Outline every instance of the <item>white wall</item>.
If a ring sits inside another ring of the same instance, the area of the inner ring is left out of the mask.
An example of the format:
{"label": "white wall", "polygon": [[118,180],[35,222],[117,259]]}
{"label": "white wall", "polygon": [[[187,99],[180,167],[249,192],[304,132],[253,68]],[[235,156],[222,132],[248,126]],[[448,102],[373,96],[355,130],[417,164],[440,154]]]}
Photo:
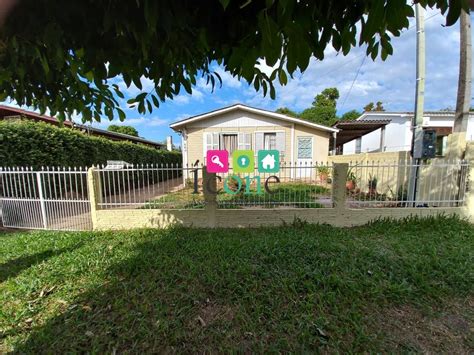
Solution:
{"label": "white wall", "polygon": [[[391,119],[390,123],[386,125],[385,132],[385,151],[409,151],[411,147],[412,134],[411,127],[411,117],[405,114],[399,114],[397,115],[389,114],[385,117],[383,113],[378,113],[374,115],[370,114],[362,117],[361,120],[372,120]],[[454,115],[448,113],[442,116],[434,115],[425,115],[423,119],[423,127],[453,127],[454,123]],[[380,149],[380,140],[381,128],[362,137],[361,152],[368,152]],[[468,141],[474,141],[474,114],[471,114],[469,119],[466,137]],[[356,140],[344,144],[343,150],[343,155],[355,154]]]}
{"label": "white wall", "polygon": [[474,141],[474,115],[470,115],[470,117],[468,123],[466,139],[469,141]]}
{"label": "white wall", "polygon": [[[385,142],[384,146],[386,151],[406,151],[410,150],[411,142],[410,119],[407,117],[399,117],[391,117],[391,122],[385,126]],[[370,133],[369,133],[362,137],[361,148],[361,152],[366,152],[377,151],[380,149],[381,129],[378,129]],[[343,149],[343,154],[354,154],[356,146],[355,140],[345,143]]]}

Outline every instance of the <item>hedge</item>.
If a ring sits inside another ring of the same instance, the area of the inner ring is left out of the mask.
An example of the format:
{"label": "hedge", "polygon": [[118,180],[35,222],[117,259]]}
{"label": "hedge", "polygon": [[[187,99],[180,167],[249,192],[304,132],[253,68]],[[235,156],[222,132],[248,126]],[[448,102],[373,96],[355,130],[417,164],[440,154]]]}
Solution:
{"label": "hedge", "polygon": [[37,168],[44,166],[91,166],[97,164],[104,164],[109,160],[121,160],[135,164],[160,164],[181,163],[181,153],[161,150],[139,144],[123,141],[114,141],[100,137],[92,137],[71,128],[59,128],[48,124],[28,121],[0,121],[0,166],[30,166]]}

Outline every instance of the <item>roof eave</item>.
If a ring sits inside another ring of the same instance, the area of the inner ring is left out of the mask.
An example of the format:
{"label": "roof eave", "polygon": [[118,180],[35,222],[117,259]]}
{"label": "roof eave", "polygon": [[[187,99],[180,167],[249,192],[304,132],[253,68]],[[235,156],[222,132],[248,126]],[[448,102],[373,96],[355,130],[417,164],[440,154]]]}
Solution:
{"label": "roof eave", "polygon": [[240,109],[251,112],[262,114],[268,117],[284,120],[304,125],[310,127],[330,132],[335,133],[339,132],[339,129],[322,125],[317,124],[301,119],[288,116],[281,114],[259,109],[254,108],[239,104],[228,107],[192,117],[170,124],[170,128],[176,131],[179,131],[179,127],[185,126],[186,124],[208,118],[213,117],[226,112],[238,109]]}

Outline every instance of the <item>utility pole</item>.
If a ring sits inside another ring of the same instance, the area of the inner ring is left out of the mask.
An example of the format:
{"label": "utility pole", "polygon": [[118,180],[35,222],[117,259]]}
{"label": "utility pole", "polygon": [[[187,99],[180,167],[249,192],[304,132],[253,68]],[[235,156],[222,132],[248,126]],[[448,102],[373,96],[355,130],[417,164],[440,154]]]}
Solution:
{"label": "utility pole", "polygon": [[458,87],[455,118],[454,127],[454,132],[460,133],[464,133],[464,141],[467,129],[471,100],[472,61],[472,50],[471,27],[471,21],[469,13],[462,9],[461,8],[460,21],[460,59]]}
{"label": "utility pole", "polygon": [[423,144],[423,130],[422,126],[423,122],[424,102],[425,80],[425,40],[424,17],[424,10],[418,2],[415,6],[416,26],[417,33],[416,50],[416,82],[415,105],[415,111],[412,123],[412,130],[413,134],[412,139],[412,149],[411,153],[413,162],[411,170],[408,194],[408,199],[412,202],[414,207],[416,206],[416,200],[417,184],[419,169],[419,165],[421,161]]}

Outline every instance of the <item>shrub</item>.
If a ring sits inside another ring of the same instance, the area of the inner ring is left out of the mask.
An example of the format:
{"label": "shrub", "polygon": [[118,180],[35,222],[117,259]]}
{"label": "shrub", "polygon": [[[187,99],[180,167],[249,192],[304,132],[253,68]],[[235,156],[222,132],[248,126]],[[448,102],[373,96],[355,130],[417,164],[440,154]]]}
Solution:
{"label": "shrub", "polygon": [[71,128],[59,128],[48,124],[28,121],[0,121],[0,166],[30,166],[37,168],[44,166],[89,166],[97,164],[104,164],[109,160],[121,160],[135,164],[162,164],[171,163],[175,164],[181,162],[181,153],[165,151],[146,146],[125,141],[114,141],[100,137],[92,137]]}

